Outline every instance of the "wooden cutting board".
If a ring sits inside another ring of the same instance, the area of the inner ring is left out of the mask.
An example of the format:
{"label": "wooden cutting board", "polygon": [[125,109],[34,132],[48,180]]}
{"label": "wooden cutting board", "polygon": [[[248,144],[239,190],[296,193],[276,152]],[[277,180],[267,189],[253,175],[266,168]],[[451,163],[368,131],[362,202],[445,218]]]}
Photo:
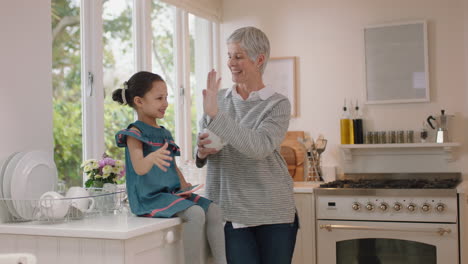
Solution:
{"label": "wooden cutting board", "polygon": [[297,137],[304,138],[304,131],[288,131],[286,136],[284,140],[281,145],[281,154],[285,160],[287,164],[289,172],[294,181],[304,181],[304,167],[306,156],[306,151],[304,145],[297,141]]}

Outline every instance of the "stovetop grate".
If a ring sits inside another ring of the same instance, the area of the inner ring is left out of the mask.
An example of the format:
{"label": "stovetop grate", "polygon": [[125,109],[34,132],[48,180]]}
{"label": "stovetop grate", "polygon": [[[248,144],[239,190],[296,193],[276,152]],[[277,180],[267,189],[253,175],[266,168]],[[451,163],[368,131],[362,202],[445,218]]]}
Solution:
{"label": "stovetop grate", "polygon": [[325,183],[320,185],[320,188],[347,188],[352,189],[356,188],[363,189],[454,189],[460,183],[459,179],[442,179],[438,180],[412,179],[396,179],[398,180],[388,179],[383,180],[375,179],[364,179],[354,180],[346,179],[344,180],[338,180],[331,182]]}

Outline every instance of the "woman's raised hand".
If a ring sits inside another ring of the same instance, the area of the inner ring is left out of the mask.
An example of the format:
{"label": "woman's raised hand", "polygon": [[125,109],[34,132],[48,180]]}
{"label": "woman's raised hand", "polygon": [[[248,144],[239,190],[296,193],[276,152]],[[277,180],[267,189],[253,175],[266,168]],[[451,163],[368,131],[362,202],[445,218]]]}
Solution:
{"label": "woman's raised hand", "polygon": [[162,170],[166,172],[168,167],[170,166],[170,163],[166,161],[171,161],[172,157],[170,155],[170,151],[166,149],[168,148],[168,143],[166,142],[161,148],[155,151],[150,154],[152,162]]}
{"label": "woman's raised hand", "polygon": [[217,72],[213,69],[208,73],[207,82],[207,88],[203,90],[203,106],[205,114],[206,114],[212,118],[216,116],[218,109],[217,96],[220,85],[221,78],[216,79]]}

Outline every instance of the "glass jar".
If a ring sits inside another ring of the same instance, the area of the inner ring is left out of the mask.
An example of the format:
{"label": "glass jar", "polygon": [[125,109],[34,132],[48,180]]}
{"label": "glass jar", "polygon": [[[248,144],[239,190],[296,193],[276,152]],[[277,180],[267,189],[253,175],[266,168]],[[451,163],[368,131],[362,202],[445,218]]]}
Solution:
{"label": "glass jar", "polygon": [[410,130],[406,131],[406,143],[414,143],[414,132],[413,130]]}
{"label": "glass jar", "polygon": [[400,130],[402,131],[397,131],[396,142],[397,143],[405,143],[404,131]]}

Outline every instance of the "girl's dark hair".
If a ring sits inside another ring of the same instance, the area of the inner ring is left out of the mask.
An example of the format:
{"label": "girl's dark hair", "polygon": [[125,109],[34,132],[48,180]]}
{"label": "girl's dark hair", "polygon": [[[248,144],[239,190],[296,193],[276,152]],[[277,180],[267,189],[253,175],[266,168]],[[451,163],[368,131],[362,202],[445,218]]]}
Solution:
{"label": "girl's dark hair", "polygon": [[[147,92],[151,90],[154,81],[164,81],[160,75],[145,71],[141,71],[136,73],[127,81],[123,85],[127,87],[125,90],[125,97],[126,101],[129,106],[134,107],[134,103],[133,100],[135,96],[143,97]],[[115,90],[112,94],[112,99],[120,104],[124,104],[124,100],[122,98],[122,88],[120,88]]]}

